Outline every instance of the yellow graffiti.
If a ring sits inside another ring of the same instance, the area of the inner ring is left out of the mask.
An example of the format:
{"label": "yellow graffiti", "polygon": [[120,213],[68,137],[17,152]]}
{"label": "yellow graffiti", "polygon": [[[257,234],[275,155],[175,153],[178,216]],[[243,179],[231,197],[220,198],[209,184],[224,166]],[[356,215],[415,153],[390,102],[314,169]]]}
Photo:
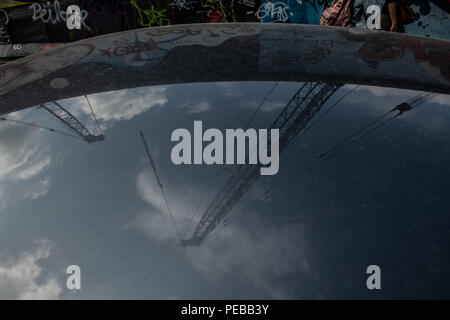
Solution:
{"label": "yellow graffiti", "polygon": [[[32,3],[32,1],[28,2],[12,0],[0,0],[0,8],[7,8],[17,6],[21,6],[23,5]],[[46,0],[39,0],[42,1],[48,1]]]}
{"label": "yellow graffiti", "polygon": [[[131,0],[131,5],[136,8],[137,11],[139,16],[138,21],[141,26],[150,27],[153,25],[157,25],[159,26],[166,25],[170,25],[170,21],[166,16],[165,12],[168,10],[164,9],[157,11],[154,6],[152,4],[150,9],[141,9],[134,0]],[[144,21],[144,15],[146,19],[145,23]]]}

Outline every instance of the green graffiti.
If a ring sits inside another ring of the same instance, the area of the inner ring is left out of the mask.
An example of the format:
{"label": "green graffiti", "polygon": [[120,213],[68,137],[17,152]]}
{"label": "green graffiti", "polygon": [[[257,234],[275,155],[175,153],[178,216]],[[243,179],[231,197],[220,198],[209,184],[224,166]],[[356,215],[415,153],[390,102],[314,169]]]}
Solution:
{"label": "green graffiti", "polygon": [[[162,26],[163,25],[170,25],[170,21],[166,15],[166,9],[159,10],[155,9],[154,4],[148,9],[141,9],[135,1],[131,0],[130,2],[133,7],[135,7],[138,13],[138,21],[140,25],[146,27],[150,27],[154,25]],[[145,16],[145,21],[143,20]]]}

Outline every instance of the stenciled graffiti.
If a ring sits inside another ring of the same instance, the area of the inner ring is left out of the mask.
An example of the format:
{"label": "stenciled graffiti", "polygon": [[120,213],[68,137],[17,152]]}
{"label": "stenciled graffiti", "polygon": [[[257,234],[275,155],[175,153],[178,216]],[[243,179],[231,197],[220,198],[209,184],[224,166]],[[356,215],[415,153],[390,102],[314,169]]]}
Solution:
{"label": "stenciled graffiti", "polygon": [[[57,1],[52,2],[54,3],[47,2],[44,4],[38,3],[36,2],[31,4],[28,9],[33,11],[32,20],[35,21],[39,20],[45,23],[49,23],[55,24],[62,21],[66,23],[69,18],[67,12],[61,9],[61,4]],[[86,29],[90,30],[90,27],[86,25],[85,21],[86,21],[88,14],[87,10],[80,10],[80,22]]]}
{"label": "stenciled graffiti", "polygon": [[166,25],[170,25],[170,21],[166,15],[166,9],[157,10],[153,4],[147,9],[141,9],[135,1],[131,0],[130,2],[133,7],[137,9],[138,15],[138,22],[141,26],[146,27],[150,27],[155,25],[160,26]]}
{"label": "stenciled graffiti", "polygon": [[257,18],[261,20],[267,17],[272,18],[272,22],[286,22],[289,20],[289,16],[293,15],[290,9],[286,3],[282,2],[276,2],[274,3],[268,2],[261,5],[255,14]]}

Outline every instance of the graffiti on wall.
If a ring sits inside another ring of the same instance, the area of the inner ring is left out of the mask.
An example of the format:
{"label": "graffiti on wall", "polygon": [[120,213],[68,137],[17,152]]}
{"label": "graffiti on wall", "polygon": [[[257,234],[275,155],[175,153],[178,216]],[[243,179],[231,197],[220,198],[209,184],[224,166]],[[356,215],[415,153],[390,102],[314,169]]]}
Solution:
{"label": "graffiti on wall", "polygon": [[138,21],[141,27],[146,27],[168,25],[170,25],[170,21],[166,15],[166,9],[157,10],[153,4],[147,9],[143,9],[139,7],[137,3],[133,0],[131,0],[131,4],[136,10],[138,14]]}
{"label": "graffiti on wall", "polygon": [[[67,22],[70,17],[67,13],[67,11],[61,8],[61,5],[59,1],[55,1],[52,3],[47,2],[42,4],[37,2],[31,4],[28,8],[32,13],[32,21],[40,21],[46,23],[56,24],[60,22]],[[85,23],[89,13],[85,10],[80,10],[80,21],[84,28],[90,30],[89,26]]]}
{"label": "graffiti on wall", "polygon": [[[74,41],[104,34],[141,28],[189,23],[250,22],[319,24],[320,17],[324,8],[330,5],[333,0],[55,0],[36,2],[28,4],[34,21],[50,25],[65,21],[67,5],[73,4],[81,8],[83,30],[73,30],[65,32],[58,32],[55,36],[49,35],[50,42],[61,42]],[[435,38],[450,39],[450,31],[449,6],[447,0],[414,0],[412,7],[417,15],[417,20],[412,24],[406,26],[406,33],[427,36]]]}
{"label": "graffiti on wall", "polygon": [[161,62],[170,50],[176,47],[191,45],[216,46],[233,37],[259,34],[259,29],[251,25],[216,25],[205,29],[196,27],[164,29],[151,28],[145,32],[137,32],[124,35],[115,40],[112,45],[108,43],[97,45],[96,51],[91,54],[88,59],[84,59],[79,63],[101,62],[127,69],[143,68],[147,70]]}
{"label": "graffiti on wall", "polygon": [[292,16],[293,14],[287,4],[283,2],[279,1],[274,3],[270,2],[263,3],[257,11],[256,15],[258,19],[263,20],[266,18],[270,18],[274,22],[286,22],[289,20],[289,16]]}
{"label": "graffiti on wall", "polygon": [[174,9],[181,10],[191,10],[193,9],[196,2],[195,1],[187,0],[172,0],[169,6]]}
{"label": "graffiti on wall", "polygon": [[450,11],[450,4],[445,0],[415,0],[412,7],[416,13],[416,21],[412,24],[405,27],[407,33],[425,36],[429,37],[446,39],[450,40],[450,21],[449,17]]}
{"label": "graffiti on wall", "polygon": [[[324,8],[324,6],[328,6],[331,0],[262,0],[260,11],[257,15],[261,22],[275,22],[294,23],[315,24],[319,24],[320,18]],[[276,8],[277,14],[266,14],[268,8]]]}

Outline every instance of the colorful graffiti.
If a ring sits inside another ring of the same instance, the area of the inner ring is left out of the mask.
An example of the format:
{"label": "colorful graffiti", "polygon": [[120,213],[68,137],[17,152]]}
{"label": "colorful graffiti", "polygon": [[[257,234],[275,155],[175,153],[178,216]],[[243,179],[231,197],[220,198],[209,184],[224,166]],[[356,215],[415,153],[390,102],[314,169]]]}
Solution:
{"label": "colorful graffiti", "polygon": [[201,0],[201,5],[202,9],[197,10],[197,14],[205,14],[206,18],[205,22],[209,23],[214,22],[233,22],[237,20],[234,13],[235,0],[231,0],[231,3],[228,3],[222,0]]}
{"label": "colorful graffiti", "polygon": [[[109,33],[157,26],[192,23],[244,22],[287,23],[319,24],[320,17],[325,7],[329,6],[332,0],[56,0],[50,0],[49,4],[53,9],[44,8],[39,2],[34,2],[30,7],[32,15],[31,23],[43,23],[47,25],[58,24],[57,28],[64,29],[58,31],[54,28],[46,28],[48,35],[48,39],[42,41],[57,42],[69,42]],[[414,0],[412,7],[417,14],[417,20],[412,24],[406,26],[406,33],[444,39],[450,39],[450,32],[449,5],[447,0]],[[65,10],[69,4],[78,5],[85,16],[82,20],[83,26],[82,30],[67,30],[64,23],[60,24],[64,19]],[[15,41],[15,35],[11,33],[10,37],[14,43],[23,43],[19,40]],[[18,7],[11,7],[4,10],[14,10]]]}

